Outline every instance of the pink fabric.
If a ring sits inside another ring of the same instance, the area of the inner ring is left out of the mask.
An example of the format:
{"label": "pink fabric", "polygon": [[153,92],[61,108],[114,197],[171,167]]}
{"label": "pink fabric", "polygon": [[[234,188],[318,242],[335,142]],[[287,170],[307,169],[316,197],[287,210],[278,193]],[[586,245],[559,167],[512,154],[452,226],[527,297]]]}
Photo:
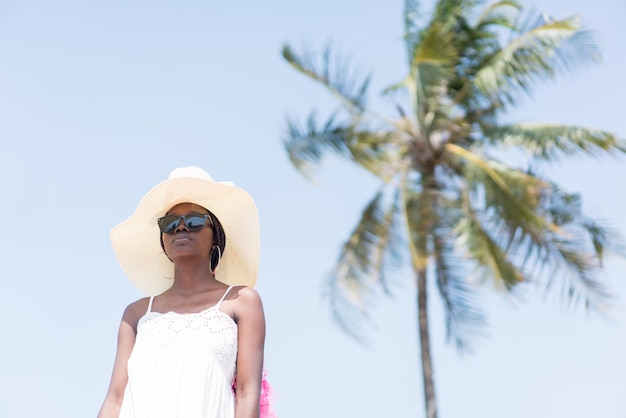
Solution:
{"label": "pink fabric", "polygon": [[[274,399],[274,391],[267,379],[267,374],[266,370],[263,370],[261,391],[259,403],[260,409],[260,418],[277,418],[276,415],[272,409],[272,403]],[[233,383],[233,391],[236,391],[236,379]]]}
{"label": "pink fabric", "polygon": [[260,399],[260,418],[277,418],[271,407],[272,401],[273,403],[274,393],[273,389],[269,383],[266,378],[266,370],[263,371],[262,385]]}

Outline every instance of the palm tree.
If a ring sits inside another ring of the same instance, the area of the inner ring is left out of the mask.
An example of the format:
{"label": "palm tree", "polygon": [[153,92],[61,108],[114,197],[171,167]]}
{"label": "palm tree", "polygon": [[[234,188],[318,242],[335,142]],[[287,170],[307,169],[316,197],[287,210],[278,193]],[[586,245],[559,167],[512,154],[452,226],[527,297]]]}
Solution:
{"label": "palm tree", "polygon": [[375,111],[366,101],[370,77],[360,77],[352,66],[328,48],[319,56],[309,51],[299,54],[286,44],[281,52],[290,65],[327,88],[339,102],[339,108],[323,122],[313,112],[305,123],[288,120],[284,145],[294,166],[305,175],[330,152],[361,166],[380,179],[380,185],[345,244],[330,276],[328,298],[335,319],[346,332],[362,341],[371,298],[389,292],[388,270],[400,260],[409,258],[416,286],[417,322],[427,418],[438,416],[430,347],[427,284],[434,280],[444,305],[448,338],[461,350],[484,324],[485,316],[476,298],[478,288],[488,285],[509,295],[531,282],[545,283],[546,289],[557,290],[567,304],[601,311],[610,301],[610,294],[599,275],[606,251],[614,248],[617,239],[610,229],[582,213],[580,196],[569,192],[539,173],[536,165],[575,155],[620,154],[626,152],[625,144],[609,132],[577,126],[542,123],[507,123],[503,120],[536,83],[598,58],[597,50],[577,17],[554,19],[542,14],[524,12],[518,1],[500,1],[486,5],[478,0],[438,0],[431,15],[422,14],[417,0],[405,0],[404,39],[408,56],[408,75],[382,92],[393,101],[394,116]]}

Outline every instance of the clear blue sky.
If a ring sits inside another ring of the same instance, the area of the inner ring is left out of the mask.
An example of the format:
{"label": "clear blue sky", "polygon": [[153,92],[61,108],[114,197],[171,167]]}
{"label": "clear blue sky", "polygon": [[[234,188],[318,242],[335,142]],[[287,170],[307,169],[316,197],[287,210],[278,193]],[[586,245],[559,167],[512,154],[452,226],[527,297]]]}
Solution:
{"label": "clear blue sky", "polygon": [[[370,348],[363,348],[333,326],[321,295],[324,274],[332,267],[341,245],[375,186],[369,177],[353,167],[333,161],[319,175],[315,185],[302,179],[289,164],[281,145],[285,115],[304,117],[309,109],[329,110],[332,102],[323,90],[292,70],[279,56],[282,43],[322,45],[330,39],[373,75],[373,92],[401,78],[406,67],[401,40],[401,0],[342,0],[238,2],[139,0],[78,1],[8,0],[0,4],[0,165],[1,217],[6,221],[0,248],[5,267],[0,308],[4,334],[0,348],[0,417],[94,417],[105,395],[114,355],[117,326],[125,305],[141,296],[124,276],[112,252],[107,232],[132,213],[141,196],[175,167],[194,164],[205,168],[218,180],[232,180],[256,198],[262,220],[262,257],[258,289],[264,299],[268,324],[266,365],[278,394],[276,409],[280,418],[357,417],[423,417],[415,327],[414,290],[409,279],[398,278],[394,300],[380,299]],[[625,386],[626,366],[626,305],[621,301],[610,320],[577,312],[571,314],[554,300],[543,301],[540,292],[529,292],[523,302],[486,296],[484,302],[490,316],[489,336],[478,341],[474,354],[461,356],[443,342],[443,320],[437,298],[432,303],[434,368],[442,418],[463,417],[498,418],[623,418],[626,414]],[[519,120],[545,120],[604,127],[626,138],[626,106],[624,100],[626,5],[622,0],[547,0],[528,3],[558,17],[578,12],[595,32],[605,60],[543,86],[510,117]],[[582,192],[588,212],[607,220],[626,234],[625,160],[562,161],[549,174],[571,190]],[[625,262],[610,260],[605,273],[618,297],[626,297]]]}

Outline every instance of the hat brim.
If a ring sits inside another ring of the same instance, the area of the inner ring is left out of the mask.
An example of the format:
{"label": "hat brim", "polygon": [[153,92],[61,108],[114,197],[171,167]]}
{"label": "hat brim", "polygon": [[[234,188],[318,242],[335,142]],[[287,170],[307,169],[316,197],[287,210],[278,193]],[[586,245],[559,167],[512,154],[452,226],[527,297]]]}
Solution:
{"label": "hat brim", "polygon": [[131,281],[146,295],[159,295],[173,285],[174,265],[163,253],[159,240],[160,232],[156,220],[174,206],[181,203],[193,203],[208,209],[218,218],[224,229],[226,244],[222,258],[215,273],[217,280],[229,285],[244,285],[252,287],[256,284],[260,251],[260,237],[258,213],[255,202],[248,193],[230,183],[212,181],[207,173],[207,178],[183,177],[171,178],[160,183],[153,188],[143,197],[134,213],[126,220],[112,229],[110,233],[113,249],[122,268]]}

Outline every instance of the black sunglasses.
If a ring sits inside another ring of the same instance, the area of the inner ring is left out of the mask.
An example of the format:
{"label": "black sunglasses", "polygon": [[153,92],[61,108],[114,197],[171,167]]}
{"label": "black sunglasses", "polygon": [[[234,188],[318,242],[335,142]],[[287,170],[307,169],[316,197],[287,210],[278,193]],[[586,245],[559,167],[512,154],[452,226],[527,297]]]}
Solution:
{"label": "black sunglasses", "polygon": [[183,221],[185,227],[191,232],[196,232],[201,230],[205,227],[207,219],[212,223],[212,221],[208,214],[197,214],[194,213],[180,216],[174,215],[167,215],[158,219],[157,222],[162,233],[169,234],[173,234],[180,224],[181,220]]}

